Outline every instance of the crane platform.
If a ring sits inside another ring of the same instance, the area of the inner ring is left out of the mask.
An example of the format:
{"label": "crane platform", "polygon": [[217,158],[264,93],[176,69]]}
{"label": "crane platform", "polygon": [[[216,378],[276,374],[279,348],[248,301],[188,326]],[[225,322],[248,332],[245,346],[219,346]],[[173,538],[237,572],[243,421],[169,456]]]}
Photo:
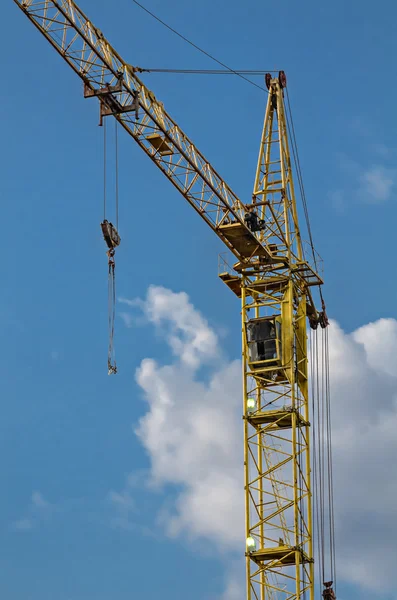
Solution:
{"label": "crane platform", "polygon": [[292,272],[299,275],[298,276],[305,282],[307,286],[318,286],[324,283],[320,276],[316,272],[309,264],[307,261],[301,261],[292,268]]}
{"label": "crane platform", "polygon": [[262,425],[268,425],[270,426],[265,428],[268,430],[273,429],[281,429],[292,428],[293,414],[296,414],[296,423],[297,427],[309,425],[303,418],[301,414],[297,411],[294,412],[290,407],[285,409],[280,409],[265,411],[259,411],[247,417],[250,423],[255,426]]}
{"label": "crane platform", "polygon": [[265,257],[270,261],[272,261],[272,255],[243,224],[239,222],[235,222],[218,226],[217,230],[221,236],[225,238],[238,252],[242,258],[250,258],[253,256],[260,256]]}
{"label": "crane platform", "polygon": [[[282,287],[288,283],[288,277],[284,276],[279,277],[275,276],[273,277],[265,277],[256,279],[246,286],[246,295],[252,295],[256,293],[265,293],[277,291],[281,291]],[[219,277],[237,297],[241,298],[241,277],[233,274],[227,271],[219,272]]]}
{"label": "crane platform", "polygon": [[275,547],[263,548],[249,553],[250,558],[258,564],[266,562],[266,563],[273,562],[275,567],[279,564],[285,566],[294,566],[296,563],[296,555],[298,552],[299,562],[301,564],[305,564],[312,562],[304,551],[298,548],[287,546],[279,546]]}

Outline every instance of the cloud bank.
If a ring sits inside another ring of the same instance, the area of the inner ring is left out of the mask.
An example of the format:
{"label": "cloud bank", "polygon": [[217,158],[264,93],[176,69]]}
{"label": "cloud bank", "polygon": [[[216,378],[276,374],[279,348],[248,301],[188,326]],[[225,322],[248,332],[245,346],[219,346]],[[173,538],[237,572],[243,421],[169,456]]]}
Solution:
{"label": "cloud bank", "polygon": [[[171,510],[161,511],[164,528],[169,535],[208,540],[223,552],[244,553],[243,458],[241,408],[241,360],[223,360],[217,335],[190,302],[186,294],[151,286],[144,303],[138,303],[150,323],[163,334],[174,356],[170,364],[162,365],[148,357],[143,360],[135,375],[147,406],[147,411],[140,421],[136,432],[149,457],[152,483],[159,486],[176,485],[178,493]],[[394,584],[394,567],[397,561],[397,474],[394,463],[397,452],[397,320],[382,319],[362,327],[351,333],[346,333],[333,321],[329,330],[330,362],[333,423],[334,486],[336,518],[338,579],[373,590],[390,590]],[[233,580],[227,597],[237,597],[240,582]],[[202,375],[199,368],[211,365],[209,374]]]}

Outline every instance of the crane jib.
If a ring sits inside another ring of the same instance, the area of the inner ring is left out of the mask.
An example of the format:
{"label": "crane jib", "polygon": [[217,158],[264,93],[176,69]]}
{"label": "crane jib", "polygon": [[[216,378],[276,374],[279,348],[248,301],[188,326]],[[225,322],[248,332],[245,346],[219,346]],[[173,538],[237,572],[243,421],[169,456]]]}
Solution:
{"label": "crane jib", "polygon": [[[86,89],[96,96],[107,85],[112,87],[122,82],[122,90],[118,92],[121,111],[113,110],[107,105],[107,114],[113,114],[177,188],[239,260],[246,260],[257,247],[259,254],[265,254],[270,257],[271,253],[257,235],[253,234],[244,222],[245,206],[186,135],[164,109],[162,105],[138,77],[134,68],[124,61],[105,38],[72,0],[13,0],[17,4],[84,82]],[[222,226],[231,222],[240,224],[240,229],[249,246],[242,253],[235,243],[235,235],[229,236],[227,229],[222,232]],[[128,108],[136,107],[137,94],[141,111],[138,119],[135,111],[133,117]]]}

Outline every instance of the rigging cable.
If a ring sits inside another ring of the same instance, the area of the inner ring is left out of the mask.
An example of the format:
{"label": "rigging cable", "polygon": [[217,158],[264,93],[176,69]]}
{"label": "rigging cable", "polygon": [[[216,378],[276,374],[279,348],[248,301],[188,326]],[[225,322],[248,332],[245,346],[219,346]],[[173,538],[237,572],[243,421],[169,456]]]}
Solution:
{"label": "rigging cable", "polygon": [[115,277],[115,269],[114,250],[109,250],[108,255],[109,258],[108,263],[108,320],[109,334],[108,357],[108,373],[109,375],[117,373],[117,367],[115,358],[114,339],[115,309],[116,292]]}
{"label": "rigging cable", "polygon": [[116,209],[116,228],[118,231],[119,223],[119,182],[118,149],[118,122],[115,118],[115,187]]}
{"label": "rigging cable", "polygon": [[332,435],[331,412],[331,392],[329,366],[329,349],[328,328],[323,329],[323,335],[325,338],[325,355],[326,377],[326,396],[327,418],[327,465],[329,476],[329,494],[328,498],[329,514],[329,528],[330,544],[331,566],[331,577],[334,583],[335,591],[337,586],[336,573],[336,566],[335,561],[336,557],[335,534],[334,502],[333,493],[333,470],[332,447]]}
{"label": "rigging cable", "polygon": [[[313,458],[315,489],[314,491],[318,542],[319,576],[325,586],[325,568],[328,561],[332,580],[336,591],[336,564],[335,523],[333,493],[332,431],[331,424],[331,410],[329,362],[328,321],[325,310],[325,304],[322,292],[321,285],[318,285],[323,313],[319,315],[322,321],[321,358],[321,383],[319,379],[318,340],[317,330],[311,335],[312,387],[313,404],[312,408],[314,421],[313,434],[313,443],[314,449]],[[317,260],[313,240],[307,203],[299,157],[299,153],[288,90],[287,88],[287,125],[292,143],[292,149],[304,210],[307,228],[315,268],[318,272]],[[328,581],[323,594],[324,599],[331,599],[336,596]],[[328,516],[328,529],[325,523]],[[316,365],[313,373],[313,364]]]}
{"label": "rigging cable", "polygon": [[106,217],[106,199],[107,177],[107,144],[106,125],[106,121],[105,119],[103,128],[104,136],[103,145],[104,143],[103,162],[103,218],[105,221]]}
{"label": "rigging cable", "polygon": [[314,482],[315,509],[316,519],[318,563],[319,581],[322,581],[322,565],[324,561],[323,554],[322,532],[321,523],[321,507],[320,492],[321,486],[319,482],[320,478],[321,457],[321,440],[319,439],[320,427],[317,432],[316,420],[321,419],[318,410],[320,397],[318,359],[318,339],[316,330],[311,336],[311,353],[312,393],[313,434],[313,460]]}
{"label": "rigging cable", "polygon": [[116,227],[106,219],[107,206],[106,204],[107,172],[107,150],[106,119],[104,125],[104,219],[101,225],[103,235],[108,248],[107,254],[108,258],[108,331],[109,335],[108,348],[108,373],[109,375],[118,373],[115,359],[114,340],[115,318],[116,294],[115,265],[115,252],[116,248],[120,243],[120,237],[118,233],[119,209],[119,178],[118,155],[118,124],[116,119],[115,125],[115,204]]}
{"label": "rigging cable", "polygon": [[[318,451],[319,473],[319,496],[320,500],[319,505],[320,536],[321,546],[321,582],[325,581],[326,560],[325,553],[325,529],[324,525],[325,495],[325,478],[324,455],[324,373],[322,367],[318,374],[320,394],[318,400],[318,417],[317,421],[319,442]],[[321,343],[320,347],[321,359],[321,368],[323,365],[323,346]],[[318,339],[318,330],[316,336]]]}
{"label": "rigging cable", "polygon": [[163,68],[159,69],[143,68],[139,68],[139,72],[156,73],[188,74],[220,75],[248,74],[252,76],[263,76],[269,72],[274,73],[278,73],[278,71],[260,70],[227,70],[205,69],[167,69]]}
{"label": "rigging cable", "polygon": [[[307,204],[306,196],[304,188],[299,156],[298,148],[296,139],[295,130],[291,107],[288,90],[286,87],[287,105],[288,105],[289,119],[287,119],[290,137],[292,141],[293,154],[295,162],[299,185],[301,193],[305,216],[306,223],[309,237],[310,244],[313,254],[313,260],[316,265],[316,259],[314,246]],[[289,120],[291,123],[291,130],[289,124]]]}
{"label": "rigging cable", "polygon": [[332,439],[331,434],[331,403],[329,365],[329,351],[328,328],[321,328],[322,334],[320,339],[318,335],[318,330],[311,330],[310,339],[310,358],[311,366],[310,371],[312,399],[313,428],[312,432],[313,442],[313,466],[315,519],[317,535],[318,569],[319,578],[326,586],[323,595],[324,600],[335,600],[335,594],[332,588],[332,583],[326,581],[325,577],[328,569],[336,591],[335,531],[333,492]]}
{"label": "rigging cable", "polygon": [[177,31],[162,20],[152,12],[136,0],[132,0],[133,2],[160,23],[182,39],[187,43],[205,55],[209,58],[228,70],[230,72],[236,75],[252,85],[267,93],[268,93],[268,90],[252,81],[237,71],[234,70],[204,50]]}
{"label": "rigging cable", "polygon": [[[318,272],[318,268],[312,233],[306,197],[299,157],[298,145],[297,143],[294,124],[289,96],[288,88],[286,88],[288,110],[287,115],[287,125],[292,143],[292,148],[296,170],[304,211],[306,224],[309,237],[310,246],[312,251],[314,265],[316,272]],[[323,312],[325,320],[327,320],[325,309],[325,304],[322,292],[321,285],[318,285],[320,298]],[[292,123],[290,127],[289,121]],[[288,111],[289,113],[289,119],[288,116]]]}

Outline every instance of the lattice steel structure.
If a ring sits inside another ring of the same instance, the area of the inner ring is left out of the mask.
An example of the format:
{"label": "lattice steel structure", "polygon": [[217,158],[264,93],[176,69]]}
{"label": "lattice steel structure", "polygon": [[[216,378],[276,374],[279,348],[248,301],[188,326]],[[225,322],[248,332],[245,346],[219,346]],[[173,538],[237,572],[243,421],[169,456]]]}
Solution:
{"label": "lattice steel structure", "polygon": [[[256,540],[256,546],[247,555],[247,598],[264,598],[276,591],[279,598],[301,598],[308,589],[312,599],[314,594],[309,412],[306,330],[306,295],[308,285],[318,281],[313,272],[297,267],[302,261],[303,253],[299,229],[284,108],[282,80],[271,80],[254,189],[254,199],[260,206],[261,217],[265,224],[263,239],[276,255],[287,259],[285,263],[266,265],[254,278],[243,274],[241,282],[243,349],[243,389],[245,421],[245,476],[247,537]],[[274,330],[274,335],[268,336],[265,328]]]}
{"label": "lattice steel structure", "polygon": [[100,107],[100,122],[109,116],[115,117],[225,244],[238,261],[230,269],[222,262],[219,276],[242,301],[243,406],[245,435],[244,460],[246,511],[246,547],[247,599],[280,598],[294,600],[309,592],[310,600],[314,598],[308,382],[306,333],[307,319],[315,328],[322,318],[312,300],[311,287],[323,284],[314,266],[304,256],[298,222],[283,95],[286,82],[283,72],[276,78],[266,77],[269,92],[253,195],[250,202],[243,203],[199,151],[137,75],[139,69],[126,63],[72,0],[13,0],[84,82],[84,97],[97,97]]}

